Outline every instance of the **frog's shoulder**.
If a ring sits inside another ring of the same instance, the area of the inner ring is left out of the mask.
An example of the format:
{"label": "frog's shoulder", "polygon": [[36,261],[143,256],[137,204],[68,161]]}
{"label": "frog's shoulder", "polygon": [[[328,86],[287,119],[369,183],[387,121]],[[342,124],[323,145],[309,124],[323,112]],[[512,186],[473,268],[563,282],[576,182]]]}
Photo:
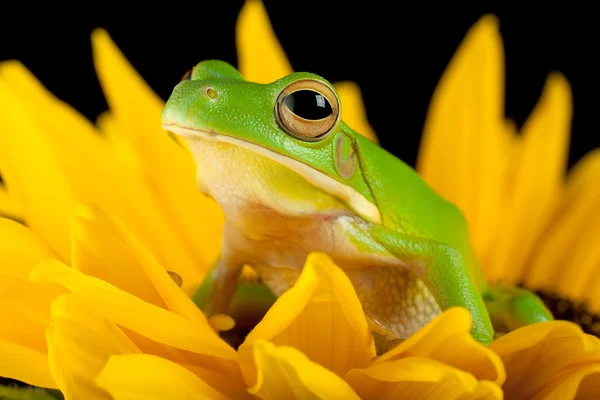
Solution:
{"label": "frog's shoulder", "polygon": [[383,148],[358,134],[356,138],[357,146],[356,150],[362,172],[382,217],[382,223],[391,228],[411,235],[424,236],[441,241],[448,244],[453,244],[455,238],[466,233],[466,222],[464,216],[456,206],[443,198],[429,186],[413,168]]}

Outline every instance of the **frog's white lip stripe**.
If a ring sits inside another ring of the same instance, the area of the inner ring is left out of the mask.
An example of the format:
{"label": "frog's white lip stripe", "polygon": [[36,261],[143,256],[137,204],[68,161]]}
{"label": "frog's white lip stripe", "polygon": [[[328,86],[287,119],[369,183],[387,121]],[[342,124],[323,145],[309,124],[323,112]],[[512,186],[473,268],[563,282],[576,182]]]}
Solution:
{"label": "frog's white lip stripe", "polygon": [[303,163],[278,153],[258,145],[226,135],[183,127],[171,124],[162,124],[163,129],[185,138],[199,138],[227,143],[239,146],[255,152],[279,163],[293,170],[314,185],[345,202],[367,221],[374,223],[381,223],[381,216],[378,208],[361,194],[352,188],[343,184],[316,170]]}

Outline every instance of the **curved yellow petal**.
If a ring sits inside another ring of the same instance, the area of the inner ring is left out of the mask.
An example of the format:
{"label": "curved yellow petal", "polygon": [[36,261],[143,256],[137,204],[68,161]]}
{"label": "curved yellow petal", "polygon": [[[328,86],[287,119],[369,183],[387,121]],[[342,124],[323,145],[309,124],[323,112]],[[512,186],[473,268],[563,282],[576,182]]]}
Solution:
{"label": "curved yellow petal", "polygon": [[236,352],[217,336],[211,328],[197,322],[189,320],[179,315],[146,302],[105,282],[100,279],[86,275],[55,260],[50,260],[42,263],[35,268],[30,276],[32,281],[42,283],[52,283],[62,285],[70,291],[84,299],[107,318],[120,326],[138,333],[154,341],[188,351],[220,358],[226,360],[236,360]]}
{"label": "curved yellow petal", "polygon": [[0,184],[0,217],[5,217],[14,220],[22,221],[24,217],[22,207],[16,202],[14,198],[10,196],[4,185]]}
{"label": "curved yellow petal", "polygon": [[53,300],[64,291],[54,288],[46,287],[13,277],[0,274],[0,339],[0,376],[12,378],[36,386],[52,388],[57,388],[49,368],[47,343],[45,337],[45,331],[50,322],[50,307]]}
{"label": "curved yellow petal", "polygon": [[555,375],[550,379],[551,383],[531,398],[534,400],[541,400],[584,399],[592,399],[597,398],[600,394],[600,364],[596,364],[587,366]]}
{"label": "curved yellow petal", "polygon": [[147,354],[127,354],[125,355],[114,355],[110,357],[106,365],[96,379],[97,385],[112,395],[112,400],[145,400],[208,399],[223,400],[228,399],[216,391],[188,370],[172,362],[156,356]]}
{"label": "curved yellow petal", "polygon": [[362,399],[379,399],[383,400],[402,399],[498,399],[503,399],[502,391],[499,386],[489,381],[479,381],[470,374],[431,359],[420,357],[407,357],[399,360],[376,363],[363,369],[354,369],[349,371],[344,378]]}
{"label": "curved yellow petal", "polygon": [[360,304],[350,281],[343,271],[336,266],[326,254],[314,253],[307,258],[306,263],[297,281],[293,287],[280,296],[258,325],[253,329],[239,349],[240,364],[248,385],[255,385],[256,373],[252,359],[252,349],[257,340],[269,340],[275,344],[294,347],[300,350],[311,360],[341,376],[349,369],[366,366],[375,354],[375,347]]}
{"label": "curved yellow petal", "polygon": [[341,378],[322,366],[310,360],[300,351],[292,347],[284,346],[277,346],[270,342],[258,340],[253,347],[253,354],[257,371],[257,382],[248,391],[259,398],[266,400],[289,399],[305,399],[342,400],[361,399]]}
{"label": "curved yellow petal", "polygon": [[490,246],[500,225],[499,211],[502,203],[503,183],[508,163],[506,151],[508,146],[504,118],[504,68],[503,45],[497,18],[492,15],[485,15],[468,31],[446,70],[432,97],[422,136],[417,162],[417,170],[432,187],[445,198],[458,206],[467,219],[474,247],[479,257],[483,256],[486,249]]}
{"label": "curved yellow petal", "polygon": [[50,321],[50,305],[57,296],[64,292],[62,288],[48,287],[5,275],[0,275],[0,322],[0,338],[24,346],[41,353],[45,354],[47,349],[44,337],[44,332]]}
{"label": "curved yellow petal", "polygon": [[[12,378],[30,385],[41,387],[54,389],[58,388],[50,371],[47,354],[32,349],[26,346],[16,344],[10,341],[3,340],[0,333],[0,353],[2,356],[0,359],[0,377]],[[0,392],[0,399],[2,397]]]}
{"label": "curved yellow petal", "polygon": [[236,45],[239,71],[246,80],[261,83],[270,83],[294,71],[271,25],[268,14],[261,0],[246,0],[239,14],[236,26]]}
{"label": "curved yellow petal", "polygon": [[572,102],[570,86],[564,76],[558,73],[552,73],[548,78],[540,100],[524,125],[522,131],[523,139],[519,162],[516,168],[512,196],[508,200],[502,229],[499,229],[494,257],[490,257],[489,279],[515,283],[521,279],[527,265],[527,260],[538,237],[545,229],[554,210],[564,193],[563,183],[568,153],[568,147],[572,113]]}
{"label": "curved yellow petal", "polygon": [[392,349],[380,356],[374,363],[388,362],[412,356],[426,357],[470,373],[479,380],[488,380],[500,385],[504,382],[506,374],[502,361],[495,353],[477,341],[471,336],[470,331],[472,322],[468,311],[463,308],[455,307],[446,310],[418,331]]}
{"label": "curved yellow petal", "polygon": [[6,275],[25,280],[29,280],[29,275],[34,266],[42,261],[57,257],[46,244],[29,229],[21,224],[9,219],[0,218],[0,275]]}
{"label": "curved yellow petal", "polygon": [[91,275],[106,281],[121,289],[134,295],[147,302],[169,310],[179,314],[186,318],[204,325],[207,330],[209,325],[204,315],[176,284],[165,269],[156,260],[147,248],[125,225],[109,212],[93,205],[80,205],[76,210],[72,225],[73,266],[87,275]]}
{"label": "curved yellow petal", "polygon": [[378,143],[378,139],[376,134],[370,124],[368,120],[360,88],[357,83],[349,81],[334,82],[334,87],[340,99],[342,114],[341,118],[354,130],[376,143]]}
{"label": "curved yellow petal", "polygon": [[37,263],[54,257],[51,251],[27,227],[8,219],[0,218],[0,322],[0,376],[16,379],[37,386],[56,388],[48,366],[47,347],[44,332],[50,321],[50,306],[53,300],[65,290],[59,288],[47,287],[33,283],[28,280],[30,272]]}
{"label": "curved yellow petal", "polygon": [[223,222],[223,214],[217,203],[200,193],[195,184],[195,166],[192,158],[161,129],[161,113],[164,103],[145,83],[114,44],[106,31],[97,28],[92,35],[94,63],[116,125],[132,154],[136,154],[145,180],[149,186],[151,195],[167,218],[168,223],[152,243],[152,248],[161,263],[181,276],[184,282],[183,290],[190,294],[194,291],[220,252],[220,240]]}
{"label": "curved yellow petal", "polygon": [[122,354],[139,353],[139,349],[130,340],[115,324],[105,318],[87,303],[73,294],[65,294],[56,299],[52,305],[52,323],[47,332],[48,350],[50,366],[54,377],[66,400],[75,399],[111,399],[109,394],[95,384],[95,379],[112,354]]}
{"label": "curved yellow petal", "polygon": [[584,334],[577,325],[566,321],[551,321],[526,326],[513,331],[492,342],[489,347],[500,356],[506,368],[507,377],[503,387],[506,398],[524,399],[529,398],[557,381],[556,374],[574,372],[592,362],[598,364],[600,360],[600,340],[593,336]]}

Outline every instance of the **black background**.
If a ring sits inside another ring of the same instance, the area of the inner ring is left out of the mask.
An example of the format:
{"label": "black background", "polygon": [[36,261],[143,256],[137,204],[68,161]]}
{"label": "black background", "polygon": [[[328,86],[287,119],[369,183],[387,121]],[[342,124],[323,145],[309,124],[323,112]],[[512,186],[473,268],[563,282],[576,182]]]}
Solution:
{"label": "black background", "polygon": [[[331,81],[350,79],[360,83],[369,119],[379,136],[383,146],[414,166],[422,127],[431,95],[445,67],[467,31],[484,13],[494,13],[500,20],[506,55],[506,115],[521,125],[538,99],[548,72],[558,70],[565,74],[574,91],[574,116],[569,165],[600,144],[597,116],[598,112],[598,27],[593,9],[582,2],[475,2],[413,2],[285,1],[264,1],[276,33],[295,69],[319,73]],[[20,59],[54,93],[92,120],[107,107],[93,68],[89,33],[96,27],[104,27],[137,70],[164,100],[185,71],[202,59],[217,57],[236,65],[235,40],[235,22],[243,1],[205,1],[183,2],[163,1],[155,3],[147,2],[137,6],[129,3],[85,2],[76,7],[49,2],[45,5],[26,2],[3,5],[0,28],[0,59]]]}

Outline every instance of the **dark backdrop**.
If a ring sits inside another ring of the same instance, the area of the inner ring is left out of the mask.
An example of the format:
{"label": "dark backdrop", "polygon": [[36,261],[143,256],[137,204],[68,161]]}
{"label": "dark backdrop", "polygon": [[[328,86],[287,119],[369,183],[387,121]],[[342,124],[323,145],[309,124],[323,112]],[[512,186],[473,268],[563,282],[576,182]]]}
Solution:
{"label": "dark backdrop", "polygon": [[[507,91],[506,114],[521,125],[540,95],[547,74],[552,70],[562,71],[571,83],[574,93],[574,119],[569,164],[600,144],[597,118],[599,105],[598,64],[596,60],[598,28],[592,10],[582,2],[541,3],[523,2],[423,2],[407,3],[328,1],[264,1],[276,32],[296,70],[306,70],[320,74],[332,81],[351,79],[361,84],[369,120],[381,138],[382,145],[414,166],[422,126],[430,97],[446,65],[468,29],[487,11],[499,16],[506,51]],[[35,6],[29,2],[4,4],[0,20],[0,59],[18,58],[37,75],[52,92],[92,119],[106,107],[92,64],[89,34],[94,27],[104,27],[136,68],[160,96],[165,100],[184,72],[201,59],[220,58],[236,64],[234,27],[242,1],[209,1],[197,0],[193,2],[165,1],[135,7],[128,3],[86,2],[75,8],[53,2]]]}

